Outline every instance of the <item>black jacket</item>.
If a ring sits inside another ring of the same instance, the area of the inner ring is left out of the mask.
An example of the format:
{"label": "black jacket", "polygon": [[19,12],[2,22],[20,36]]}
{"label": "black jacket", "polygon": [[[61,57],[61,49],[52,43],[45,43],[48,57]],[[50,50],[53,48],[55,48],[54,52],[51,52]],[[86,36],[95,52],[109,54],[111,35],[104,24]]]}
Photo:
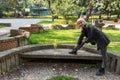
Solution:
{"label": "black jacket", "polygon": [[98,51],[99,49],[107,47],[107,46],[110,42],[110,41],[106,35],[100,30],[96,27],[90,24],[85,24],[84,28],[82,28],[82,31],[80,36],[78,40],[78,43],[76,44],[80,45],[81,44],[84,37],[86,37],[86,43],[90,42],[93,46],[94,45],[97,43],[97,47]]}

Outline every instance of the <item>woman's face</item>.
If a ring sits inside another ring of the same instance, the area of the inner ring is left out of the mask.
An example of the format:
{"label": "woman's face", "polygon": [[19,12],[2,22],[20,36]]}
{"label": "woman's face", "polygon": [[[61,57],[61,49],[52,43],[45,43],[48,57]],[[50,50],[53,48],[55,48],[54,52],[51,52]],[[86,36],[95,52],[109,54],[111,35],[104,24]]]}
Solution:
{"label": "woman's face", "polygon": [[80,27],[84,27],[85,23],[84,21],[80,21],[76,23],[78,24],[77,25]]}

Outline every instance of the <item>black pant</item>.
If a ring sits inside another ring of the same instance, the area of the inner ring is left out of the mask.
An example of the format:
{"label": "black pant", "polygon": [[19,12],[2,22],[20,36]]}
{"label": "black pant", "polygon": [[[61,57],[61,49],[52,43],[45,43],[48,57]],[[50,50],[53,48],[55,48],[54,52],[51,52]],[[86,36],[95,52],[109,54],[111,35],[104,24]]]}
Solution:
{"label": "black pant", "polygon": [[[105,47],[99,48],[99,45],[97,50],[99,50],[102,55],[102,61],[101,68],[106,68],[107,62],[107,55],[106,50],[107,52],[107,47]],[[75,50],[76,50],[76,51],[81,48],[84,44],[83,42],[80,46],[79,44]]]}
{"label": "black pant", "polygon": [[106,68],[107,62],[107,55],[106,50],[107,52],[107,47],[103,48],[101,48],[100,51],[102,55],[102,61],[101,68]]}

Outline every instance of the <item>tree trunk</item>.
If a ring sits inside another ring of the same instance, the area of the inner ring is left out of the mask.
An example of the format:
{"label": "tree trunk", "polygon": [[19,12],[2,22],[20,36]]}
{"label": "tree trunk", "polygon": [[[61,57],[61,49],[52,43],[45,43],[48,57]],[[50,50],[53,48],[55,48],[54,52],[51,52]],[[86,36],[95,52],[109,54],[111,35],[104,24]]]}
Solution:
{"label": "tree trunk", "polygon": [[52,16],[52,22],[54,22],[54,13],[51,7],[51,1],[50,0],[46,0],[48,1],[48,6],[51,12]]}
{"label": "tree trunk", "polygon": [[99,19],[103,18],[101,17],[101,13],[100,11],[99,18]]}
{"label": "tree trunk", "polygon": [[54,22],[54,14],[52,10],[53,9],[49,9],[51,10],[52,18],[52,22]]}
{"label": "tree trunk", "polygon": [[111,16],[111,14],[109,12],[107,15],[107,20],[110,20]]}
{"label": "tree trunk", "polygon": [[52,14],[52,22],[54,22],[54,16]]}
{"label": "tree trunk", "polygon": [[70,23],[68,21],[68,16],[66,15],[65,14],[64,18],[66,22],[66,24]]}
{"label": "tree trunk", "polygon": [[88,13],[85,20],[88,21],[91,14],[93,8],[91,8],[93,7],[89,8]]}
{"label": "tree trunk", "polygon": [[79,12],[78,17],[79,18],[80,18],[81,12]]}
{"label": "tree trunk", "polygon": [[4,17],[3,16],[1,9],[0,12],[0,18]]}
{"label": "tree trunk", "polygon": [[118,18],[120,18],[120,14],[118,12],[117,17]]}

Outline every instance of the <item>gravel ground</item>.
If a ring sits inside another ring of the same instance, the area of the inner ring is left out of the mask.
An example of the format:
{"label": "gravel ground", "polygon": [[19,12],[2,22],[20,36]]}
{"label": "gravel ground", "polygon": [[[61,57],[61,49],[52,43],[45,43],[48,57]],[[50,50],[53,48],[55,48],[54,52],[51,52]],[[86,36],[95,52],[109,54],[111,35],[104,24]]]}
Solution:
{"label": "gravel ground", "polygon": [[49,61],[43,62],[39,61],[41,62],[36,61],[38,62],[34,61],[30,61],[32,62],[23,63],[25,64],[23,65],[19,68],[16,70],[12,71],[8,74],[3,76],[0,76],[0,80],[48,80],[46,79],[50,78],[54,76],[61,75],[67,76],[71,76],[77,79],[78,80],[120,80],[120,75],[114,74],[110,72],[106,71],[106,74],[103,76],[96,76],[95,73],[97,69],[97,67],[91,68],[90,66],[86,66],[86,65],[81,63],[65,62],[61,61],[63,62],[53,62]]}

